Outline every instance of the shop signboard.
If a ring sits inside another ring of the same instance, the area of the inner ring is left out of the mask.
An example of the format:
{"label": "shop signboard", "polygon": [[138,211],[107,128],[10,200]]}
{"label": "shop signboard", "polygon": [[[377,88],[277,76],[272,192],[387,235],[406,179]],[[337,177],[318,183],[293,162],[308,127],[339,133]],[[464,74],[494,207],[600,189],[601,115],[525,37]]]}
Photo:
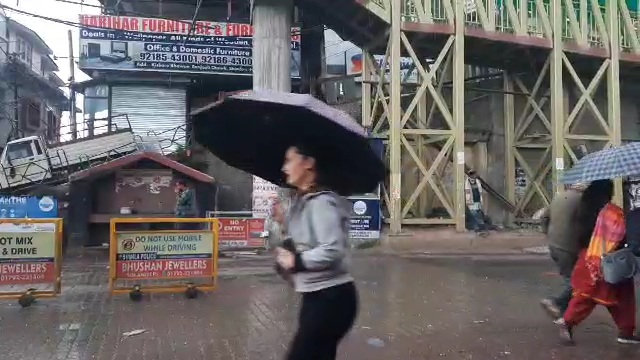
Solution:
{"label": "shop signboard", "polygon": [[[252,41],[253,29],[250,24],[215,22],[209,21],[196,21],[192,28],[192,20],[177,20],[123,16],[95,15],[80,15],[80,54],[78,66],[83,70],[116,70],[192,73],[252,76]],[[292,50],[291,69],[291,77],[300,78],[300,28],[292,28],[291,46]]]}
{"label": "shop signboard", "polygon": [[56,223],[0,223],[0,286],[34,284],[50,284],[57,282],[56,255],[57,234]]}
{"label": "shop signboard", "polygon": [[57,199],[48,196],[40,197],[14,196],[0,196],[0,218],[29,218],[33,219],[44,218],[58,218],[58,204]]}
{"label": "shop signboard", "polygon": [[116,232],[117,245],[116,264],[116,275],[118,279],[143,279],[147,280],[156,279],[164,279],[203,278],[212,276],[214,263],[214,233],[208,229],[203,231],[167,232]]}

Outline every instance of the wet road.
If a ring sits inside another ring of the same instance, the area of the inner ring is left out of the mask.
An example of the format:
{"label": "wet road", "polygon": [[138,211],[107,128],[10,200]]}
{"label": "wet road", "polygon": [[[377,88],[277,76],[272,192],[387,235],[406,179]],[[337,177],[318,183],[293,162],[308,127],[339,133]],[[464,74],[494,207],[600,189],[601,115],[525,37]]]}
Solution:
{"label": "wet road", "polygon": [[[356,327],[341,346],[339,359],[360,360],[449,359],[590,360],[640,359],[640,348],[615,344],[615,329],[606,312],[600,309],[576,331],[577,346],[565,347],[559,344],[556,327],[544,315],[538,304],[539,299],[559,284],[559,278],[551,275],[552,266],[544,257],[527,259],[465,258],[460,257],[411,259],[362,257],[356,259],[354,272],[359,282],[362,308]],[[189,301],[181,295],[156,295],[139,303],[131,303],[126,295],[109,298],[106,292],[107,271],[104,265],[73,264],[66,267],[64,295],[60,299],[39,302],[23,310],[13,302],[0,302],[0,359],[137,359],[252,359],[281,359],[295,324],[297,296],[274,276],[224,276],[217,292]],[[145,333],[124,339],[122,333],[137,329],[147,329]],[[367,343],[372,338],[381,339],[385,346],[377,347]],[[265,263],[255,268],[267,270],[271,264]]]}

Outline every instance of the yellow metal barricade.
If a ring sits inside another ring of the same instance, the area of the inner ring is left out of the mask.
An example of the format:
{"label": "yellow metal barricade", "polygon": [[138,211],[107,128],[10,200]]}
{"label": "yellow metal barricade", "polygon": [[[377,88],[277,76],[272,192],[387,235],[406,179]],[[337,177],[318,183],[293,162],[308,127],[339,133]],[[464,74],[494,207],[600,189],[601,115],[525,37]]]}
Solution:
{"label": "yellow metal barricade", "polygon": [[[131,300],[139,300],[143,292],[154,293],[174,293],[184,291],[189,298],[197,297],[198,291],[213,291],[217,285],[218,265],[218,220],[203,218],[113,218],[110,222],[110,271],[109,286],[111,294],[129,293]],[[206,224],[200,229],[140,230],[120,230],[121,226],[161,224],[175,224],[183,228],[187,224]],[[133,282],[133,286],[119,284],[120,281]]]}
{"label": "yellow metal barricade", "polygon": [[62,219],[0,219],[0,299],[18,299],[21,306],[28,306],[37,298],[49,298],[57,296],[61,291],[62,249],[62,240],[63,226]]}

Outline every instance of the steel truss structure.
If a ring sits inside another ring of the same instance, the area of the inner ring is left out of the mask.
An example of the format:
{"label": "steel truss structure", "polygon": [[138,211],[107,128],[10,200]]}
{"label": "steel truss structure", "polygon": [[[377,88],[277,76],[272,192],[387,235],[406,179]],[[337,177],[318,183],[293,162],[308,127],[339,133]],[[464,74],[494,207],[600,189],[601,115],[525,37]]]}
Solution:
{"label": "steel truss structure", "polygon": [[[541,206],[548,204],[554,192],[561,188],[560,178],[563,171],[580,157],[578,150],[586,148],[591,151],[621,143],[620,94],[620,68],[640,60],[640,40],[636,29],[639,17],[638,9],[630,9],[624,0],[608,0],[602,4],[595,0],[374,0],[358,2],[388,24],[386,51],[381,67],[372,55],[379,47],[365,46],[362,78],[363,122],[374,134],[387,139],[387,153],[390,175],[385,185],[384,198],[392,235],[400,233],[403,225],[422,224],[451,224],[459,231],[465,230],[465,63],[502,69],[505,142],[506,198],[516,205],[515,218],[527,218]],[[479,60],[479,49],[471,42],[499,43],[505,48],[528,47],[527,51],[514,50],[508,53],[516,57],[530,56],[536,70],[527,69],[515,60],[505,61],[488,54],[489,61]],[[419,76],[417,83],[408,84],[401,76],[401,60],[403,56],[412,58]],[[436,201],[446,210],[448,216],[428,217],[423,210]],[[524,173],[528,183],[523,193],[516,194],[516,168]],[[453,184],[447,187],[442,178],[445,169],[453,173]],[[598,104],[595,95],[606,90],[606,105]],[[620,201],[621,184],[618,180],[615,197]],[[445,81],[452,86],[452,91],[443,91]]]}

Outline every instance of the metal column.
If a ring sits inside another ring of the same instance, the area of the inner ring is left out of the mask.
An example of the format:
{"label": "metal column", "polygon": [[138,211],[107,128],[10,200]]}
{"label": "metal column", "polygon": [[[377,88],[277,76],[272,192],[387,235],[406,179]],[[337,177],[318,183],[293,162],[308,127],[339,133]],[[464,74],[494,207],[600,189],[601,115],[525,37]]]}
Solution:
{"label": "metal column", "polygon": [[464,144],[464,79],[465,75],[464,52],[464,28],[465,14],[464,10],[465,0],[456,0],[455,5],[455,36],[453,52],[453,108],[454,130],[453,128],[455,158],[454,169],[455,188],[454,193],[455,214],[454,215],[456,230],[460,232],[465,231],[465,208],[466,210],[464,185],[466,178],[464,170],[465,161]]}
{"label": "metal column", "polygon": [[561,179],[565,166],[564,138],[565,128],[563,80],[563,57],[562,30],[563,22],[562,5],[560,1],[552,1],[550,14],[552,27],[552,49],[550,59],[550,83],[551,120],[552,126],[551,131],[552,143],[553,181],[555,192],[562,191]]}
{"label": "metal column", "polygon": [[[620,78],[619,74],[620,68],[620,43],[619,2],[622,0],[608,0],[606,5],[610,50],[610,62],[607,73],[607,114],[610,133],[610,145],[617,146],[621,145],[621,120],[620,87]],[[623,190],[622,183],[622,179],[615,179],[614,184],[615,185],[614,200],[618,205],[623,206],[623,201],[622,194]]]}
{"label": "metal column", "polygon": [[[389,46],[390,50],[390,70],[391,84],[390,91],[389,142],[390,170],[389,191],[390,201],[389,205],[390,217],[390,229],[392,234],[397,234],[401,232],[402,213],[401,192],[401,152],[402,148],[401,135],[402,126],[401,121],[402,115],[401,94],[402,90],[400,77],[401,65],[401,22],[402,0],[393,0],[391,8],[391,27],[390,42]],[[384,82],[384,76],[378,80]]]}

